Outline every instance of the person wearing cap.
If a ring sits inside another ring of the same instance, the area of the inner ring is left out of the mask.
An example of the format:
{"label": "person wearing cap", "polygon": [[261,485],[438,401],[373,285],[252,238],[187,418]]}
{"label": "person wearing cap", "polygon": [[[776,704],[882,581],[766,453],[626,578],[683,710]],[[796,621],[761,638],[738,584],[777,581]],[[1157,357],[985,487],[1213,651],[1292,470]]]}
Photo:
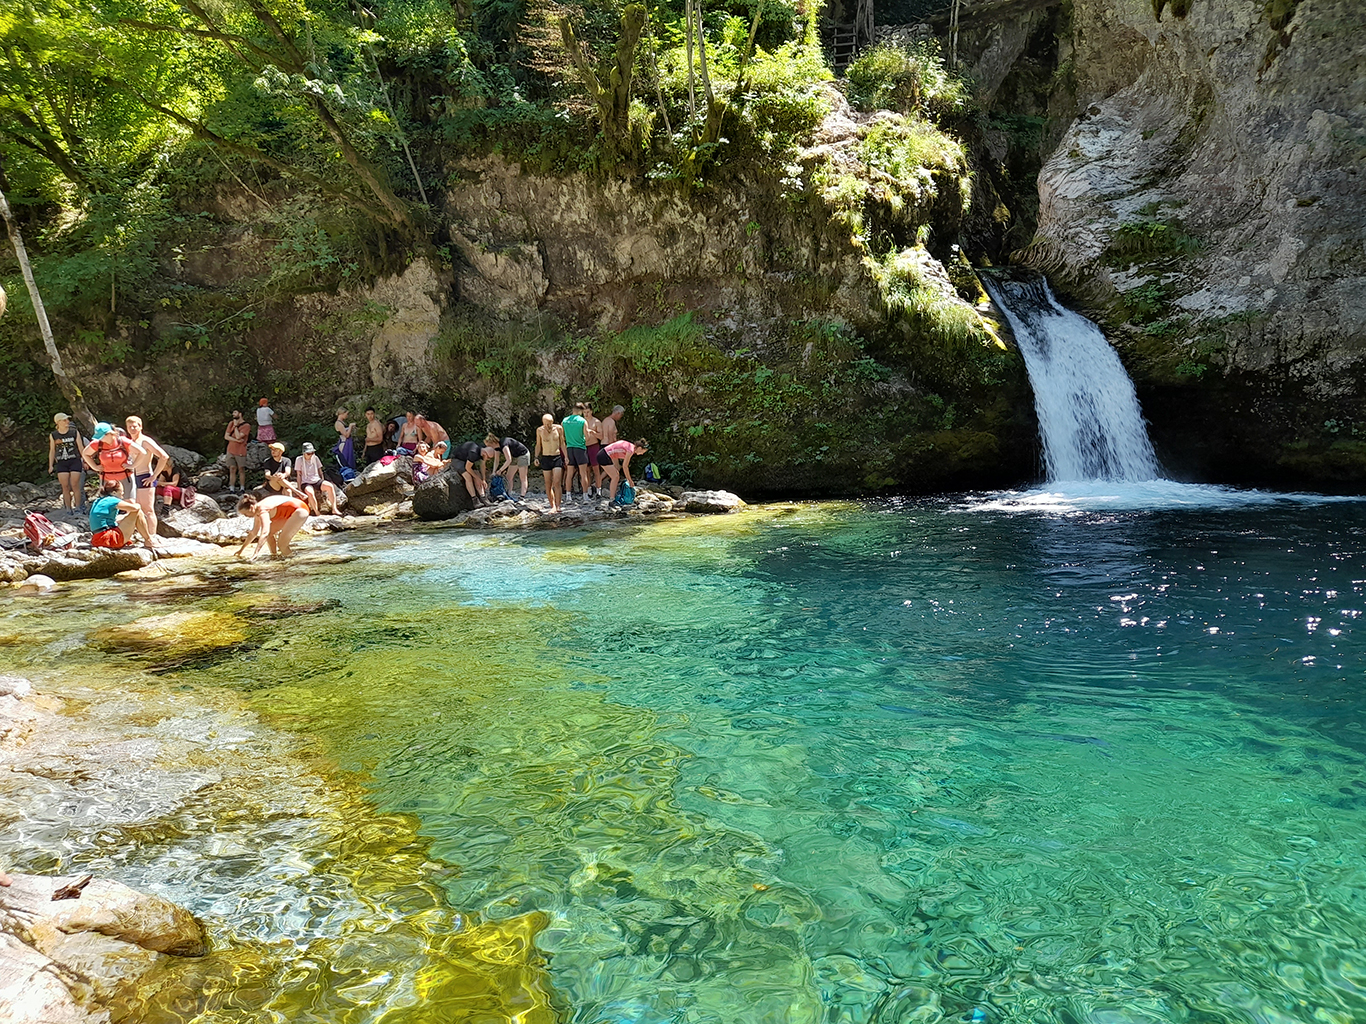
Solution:
{"label": "person wearing cap", "polygon": [[87,466],[100,475],[102,483],[118,483],[125,498],[132,501],[136,495],[133,470],[134,453],[145,454],[141,443],[122,435],[107,422],[98,422],[94,428],[91,441],[81,452]]}
{"label": "person wearing cap", "polygon": [[85,444],[78,430],[67,413],[62,412],[54,415],[54,429],[49,436],[49,474],[55,474],[61,487],[62,497],[62,508],[64,512],[78,510],[83,503],[80,488],[82,461],[80,453]]}
{"label": "person wearing cap", "polygon": [[311,515],[319,515],[318,495],[320,491],[328,502],[332,514],[339,512],[340,507],[336,487],[324,477],[322,460],[317,456],[314,444],[305,442],[302,447],[302,455],[293,463],[298,485],[306,495]]}
{"label": "person wearing cap", "polygon": [[271,491],[285,494],[307,502],[307,495],[289,479],[293,467],[290,459],[284,455],[285,445],[278,441],[273,441],[268,445],[270,456],[262,465],[265,476],[265,486]]}
{"label": "person wearing cap", "polygon": [[266,443],[278,440],[274,426],[275,415],[266,398],[260,398],[256,412],[257,425],[257,440]]}

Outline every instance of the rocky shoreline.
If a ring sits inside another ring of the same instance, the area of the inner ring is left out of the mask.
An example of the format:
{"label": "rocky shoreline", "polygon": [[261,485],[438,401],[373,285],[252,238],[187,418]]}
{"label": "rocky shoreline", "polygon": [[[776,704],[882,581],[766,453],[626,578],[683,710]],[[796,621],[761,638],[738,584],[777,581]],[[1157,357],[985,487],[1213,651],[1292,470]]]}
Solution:
{"label": "rocky shoreline", "polygon": [[[461,485],[446,472],[414,485],[410,459],[397,459],[387,465],[373,464],[345,488],[346,501],[341,514],[312,516],[305,530],[314,535],[377,527],[389,522],[422,519],[435,525],[476,529],[552,529],[684,514],[723,514],[741,511],[746,503],[732,492],[673,489],[670,494],[639,488],[634,505],[619,507],[604,501],[569,500],[561,512],[551,512],[544,492],[530,492],[525,499],[503,501],[476,509]],[[158,513],[159,550],[155,554],[140,546],[114,550],[90,547],[90,536],[79,519],[55,508],[56,485],[19,484],[0,487],[0,542],[14,544],[22,539],[23,515],[26,508],[50,515],[69,544],[36,552],[20,547],[0,549],[0,587],[7,585],[28,593],[43,593],[59,582],[104,578],[145,569],[163,559],[221,558],[221,548],[240,544],[249,532],[250,520],[233,514],[237,495],[199,493],[189,505]]]}

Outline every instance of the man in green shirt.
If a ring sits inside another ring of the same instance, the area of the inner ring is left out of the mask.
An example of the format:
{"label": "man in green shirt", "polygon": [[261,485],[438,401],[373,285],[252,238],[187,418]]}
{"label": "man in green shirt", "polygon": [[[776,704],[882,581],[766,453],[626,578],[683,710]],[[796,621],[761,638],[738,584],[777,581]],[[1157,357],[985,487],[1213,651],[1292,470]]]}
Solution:
{"label": "man in green shirt", "polygon": [[566,470],[570,477],[566,482],[566,497],[572,496],[572,476],[577,473],[581,484],[581,495],[584,500],[588,500],[591,486],[591,470],[588,457],[586,435],[586,420],[583,414],[585,407],[583,403],[576,403],[570,415],[561,422],[565,440],[567,461]]}

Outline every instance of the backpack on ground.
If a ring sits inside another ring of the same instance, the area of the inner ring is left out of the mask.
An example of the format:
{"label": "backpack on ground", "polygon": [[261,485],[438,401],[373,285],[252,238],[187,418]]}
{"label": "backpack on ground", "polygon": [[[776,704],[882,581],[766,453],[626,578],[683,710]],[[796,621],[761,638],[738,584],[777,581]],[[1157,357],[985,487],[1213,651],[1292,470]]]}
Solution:
{"label": "backpack on ground", "polygon": [[491,476],[488,487],[489,497],[493,500],[506,500],[508,496],[504,478],[501,474]]}
{"label": "backpack on ground", "polygon": [[45,516],[40,513],[26,511],[24,521],[23,531],[29,545],[35,552],[39,552],[45,547],[54,547],[59,545],[58,533],[54,524]]}
{"label": "backpack on ground", "polygon": [[648,462],[645,467],[643,476],[645,481],[651,483],[659,483],[662,479],[662,474],[657,463],[653,462]]}
{"label": "backpack on ground", "polygon": [[611,504],[617,507],[628,507],[634,504],[636,499],[635,490],[629,483],[622,481],[619,487],[617,494]]}

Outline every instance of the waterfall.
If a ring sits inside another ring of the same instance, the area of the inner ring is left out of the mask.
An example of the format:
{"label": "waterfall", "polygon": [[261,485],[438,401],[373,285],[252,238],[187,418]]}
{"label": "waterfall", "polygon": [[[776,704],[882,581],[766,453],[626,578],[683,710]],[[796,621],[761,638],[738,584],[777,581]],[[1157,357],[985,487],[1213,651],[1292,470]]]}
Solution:
{"label": "waterfall", "polygon": [[1058,304],[1042,275],[1019,278],[982,274],[983,284],[1006,316],[1014,332],[1032,386],[1050,481],[1144,481],[1162,478],[1143,420],[1134,387],[1118,356],[1094,323]]}

